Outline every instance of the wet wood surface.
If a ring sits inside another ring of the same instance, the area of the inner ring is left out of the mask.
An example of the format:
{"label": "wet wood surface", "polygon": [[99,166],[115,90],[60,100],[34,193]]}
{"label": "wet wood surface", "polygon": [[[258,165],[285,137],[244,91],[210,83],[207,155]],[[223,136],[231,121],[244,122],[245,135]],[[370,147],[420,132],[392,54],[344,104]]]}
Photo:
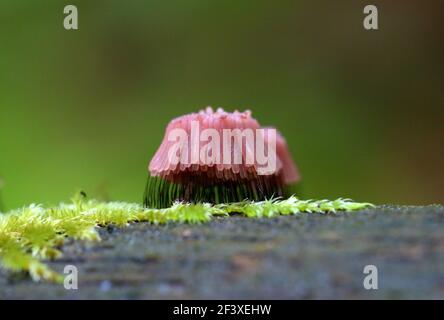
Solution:
{"label": "wet wood surface", "polygon": [[[63,285],[46,283],[34,283],[25,275],[0,271],[0,299],[208,299],[267,299],[356,298],[360,299],[403,298],[444,298],[444,206],[413,207],[381,206],[376,208],[359,212],[330,215],[307,214],[266,219],[252,219],[241,217],[218,218],[210,223],[198,225],[170,224],[161,227],[138,222],[125,228],[108,227],[100,230],[102,241],[98,243],[70,242],[63,247],[64,258],[49,263],[51,267],[62,272],[65,265],[75,265],[78,270],[78,290],[66,290]],[[378,269],[378,290],[366,290],[363,285],[365,276],[363,272],[365,265],[375,265]]]}

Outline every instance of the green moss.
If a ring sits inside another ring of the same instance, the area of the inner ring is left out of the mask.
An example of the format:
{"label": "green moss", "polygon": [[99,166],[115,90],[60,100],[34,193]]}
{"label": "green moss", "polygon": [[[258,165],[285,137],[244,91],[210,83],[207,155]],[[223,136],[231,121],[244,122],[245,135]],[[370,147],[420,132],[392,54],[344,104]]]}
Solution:
{"label": "green moss", "polygon": [[60,249],[67,238],[90,241],[101,241],[96,229],[111,224],[122,226],[135,222],[147,222],[155,224],[176,223],[202,223],[210,221],[214,216],[228,216],[233,213],[241,214],[251,218],[272,217],[279,215],[283,215],[307,213],[325,213],[358,210],[373,206],[368,203],[359,203],[346,199],[340,199],[333,201],[322,200],[318,201],[308,200],[300,200],[293,196],[285,200],[275,199],[257,202],[243,202],[213,205],[206,203],[175,203],[167,209],[150,209],[138,204],[119,202],[98,202],[94,200],[86,200],[81,192],[74,197],[69,204],[62,203],[57,206],[47,208],[35,204],[0,215],[0,264],[3,268],[17,272],[28,272],[34,280],[62,281],[62,276],[48,268],[42,261],[49,259],[56,259],[62,255]]}

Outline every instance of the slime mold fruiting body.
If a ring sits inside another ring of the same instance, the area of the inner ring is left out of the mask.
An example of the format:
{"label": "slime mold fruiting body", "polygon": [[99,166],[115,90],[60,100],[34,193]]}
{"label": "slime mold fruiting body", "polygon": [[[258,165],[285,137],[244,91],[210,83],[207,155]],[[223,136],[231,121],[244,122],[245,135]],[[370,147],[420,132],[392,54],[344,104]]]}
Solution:
{"label": "slime mold fruiting body", "polygon": [[292,159],[284,138],[273,128],[262,128],[252,116],[250,111],[229,113],[220,108],[214,111],[209,107],[199,112],[189,114],[173,119],[167,127],[163,141],[149,164],[149,174],[144,197],[144,204],[148,207],[161,208],[170,206],[174,201],[219,203],[252,200],[256,201],[285,195],[285,190],[288,185],[298,182],[300,178],[298,170]]}

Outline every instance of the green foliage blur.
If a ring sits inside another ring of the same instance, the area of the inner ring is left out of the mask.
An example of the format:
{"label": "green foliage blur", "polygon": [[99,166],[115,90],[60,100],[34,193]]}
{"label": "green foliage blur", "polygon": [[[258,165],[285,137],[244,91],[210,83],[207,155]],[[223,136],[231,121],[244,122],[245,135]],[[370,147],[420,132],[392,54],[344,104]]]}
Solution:
{"label": "green foliage blur", "polygon": [[[303,177],[299,190],[304,198],[330,198],[345,197],[377,203],[421,204],[444,201],[443,102],[443,1],[371,1],[379,8],[379,31],[365,31],[362,25],[365,1],[277,1],[187,0],[151,1],[131,0],[63,1],[59,0],[25,1],[2,0],[0,5],[0,196],[6,209],[34,202],[55,203],[68,198],[75,190],[82,189],[94,198],[141,202],[149,161],[162,139],[165,126],[173,117],[198,110],[208,105],[233,110],[251,109],[262,125],[275,125],[286,138]],[[77,5],[79,12],[79,30],[69,32],[63,28],[63,7],[69,4]]]}

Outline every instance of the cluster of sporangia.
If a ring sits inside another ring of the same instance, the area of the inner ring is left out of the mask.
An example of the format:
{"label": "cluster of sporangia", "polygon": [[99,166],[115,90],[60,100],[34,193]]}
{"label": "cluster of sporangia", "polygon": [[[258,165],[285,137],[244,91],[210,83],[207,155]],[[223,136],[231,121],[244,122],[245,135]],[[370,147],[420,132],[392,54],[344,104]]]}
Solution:
{"label": "cluster of sporangia", "polygon": [[[248,200],[258,201],[277,197],[286,196],[286,186],[298,182],[300,177],[297,168],[292,159],[284,138],[273,128],[261,128],[260,124],[252,116],[250,111],[229,113],[220,108],[215,113],[210,106],[200,112],[189,114],[173,119],[167,127],[162,143],[149,164],[149,174],[144,197],[144,204],[148,207],[164,208],[169,206],[176,200],[188,202],[206,202],[215,204]],[[199,152],[205,142],[198,140],[193,140],[193,123],[197,123],[201,132],[211,128],[220,137],[224,137],[224,131],[249,130],[253,133],[255,143],[257,138],[261,138],[265,145],[267,141],[267,131],[275,130],[275,169],[267,174],[261,174],[257,169],[261,166],[255,158],[253,162],[247,163],[249,152],[253,154],[255,145],[245,142],[239,149],[233,142],[228,149],[223,147],[223,141],[218,145],[219,163],[208,163],[198,156],[193,164],[190,160],[193,153]],[[187,141],[181,145],[181,155],[186,153],[187,157],[180,157],[178,161],[172,162],[170,152],[177,142],[171,138],[171,132],[179,129],[186,133]],[[230,158],[236,151],[241,153],[241,163],[231,162],[222,163],[222,159],[226,158],[228,151]],[[198,147],[193,149],[197,143]]]}

